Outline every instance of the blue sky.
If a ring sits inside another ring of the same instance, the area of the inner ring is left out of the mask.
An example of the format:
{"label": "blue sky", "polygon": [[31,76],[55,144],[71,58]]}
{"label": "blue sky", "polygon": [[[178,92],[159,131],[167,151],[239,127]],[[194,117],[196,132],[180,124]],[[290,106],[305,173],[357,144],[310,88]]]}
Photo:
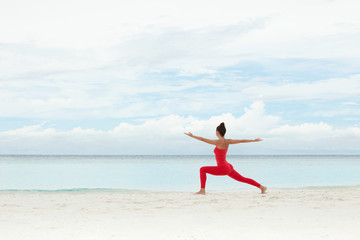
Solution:
{"label": "blue sky", "polygon": [[0,154],[211,154],[210,148],[183,135],[185,130],[214,139],[214,129],[222,120],[228,125],[228,138],[264,138],[264,142],[232,147],[232,154],[360,154],[358,145],[360,138],[360,18],[357,10],[360,6],[357,1],[205,1],[30,1],[2,1],[0,5],[0,141]]}

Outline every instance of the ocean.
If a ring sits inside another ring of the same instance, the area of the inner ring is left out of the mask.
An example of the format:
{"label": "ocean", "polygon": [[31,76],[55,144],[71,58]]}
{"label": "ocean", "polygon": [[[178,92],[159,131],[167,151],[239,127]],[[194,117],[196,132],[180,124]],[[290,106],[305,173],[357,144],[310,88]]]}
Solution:
{"label": "ocean", "polygon": [[[199,170],[201,166],[216,166],[215,155],[140,155],[95,156],[89,155],[84,156],[78,155],[74,156],[54,155],[0,155],[0,191],[132,191],[177,191],[194,192],[200,189]],[[270,189],[275,188],[351,187],[360,185],[360,155],[267,155],[263,156],[255,155],[248,156],[242,155],[228,155],[227,159],[241,175],[251,178],[266,186]],[[254,190],[253,186],[238,182],[227,176],[216,176],[208,175],[207,182],[207,191],[221,191]]]}

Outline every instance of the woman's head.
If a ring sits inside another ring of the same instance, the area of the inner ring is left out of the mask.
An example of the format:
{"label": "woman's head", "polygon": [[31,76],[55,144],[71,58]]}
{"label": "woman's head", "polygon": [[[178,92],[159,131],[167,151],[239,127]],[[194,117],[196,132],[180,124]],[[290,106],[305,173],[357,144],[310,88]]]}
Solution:
{"label": "woman's head", "polygon": [[226,130],[224,122],[222,122],[218,127],[217,125],[216,131],[219,132],[219,133],[223,138],[226,132]]}

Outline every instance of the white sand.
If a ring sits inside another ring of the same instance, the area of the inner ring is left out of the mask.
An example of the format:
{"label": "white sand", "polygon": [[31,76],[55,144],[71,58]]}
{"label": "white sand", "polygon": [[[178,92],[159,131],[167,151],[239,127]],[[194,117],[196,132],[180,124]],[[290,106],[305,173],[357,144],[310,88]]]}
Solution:
{"label": "white sand", "polygon": [[189,193],[156,192],[148,193],[95,192],[81,193],[51,192],[38,193],[20,192],[13,193],[9,192],[0,192],[0,239],[7,240],[45,239],[49,240],[60,239],[64,240],[75,239],[117,239],[121,240],[142,239],[154,239],[158,240],[181,239],[193,240],[200,239],[267,239],[285,240],[304,239],[313,239],[356,240],[360,239],[360,187],[349,189],[305,189],[291,190],[269,189],[268,194],[262,195],[255,190],[251,192],[210,192],[205,196],[193,195]]}

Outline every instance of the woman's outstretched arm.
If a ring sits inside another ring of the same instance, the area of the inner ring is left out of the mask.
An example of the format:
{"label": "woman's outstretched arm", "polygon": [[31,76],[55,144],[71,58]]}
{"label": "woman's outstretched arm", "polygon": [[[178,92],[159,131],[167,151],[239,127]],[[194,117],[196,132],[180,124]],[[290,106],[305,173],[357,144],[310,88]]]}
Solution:
{"label": "woman's outstretched arm", "polygon": [[229,144],[233,144],[244,143],[255,142],[259,142],[263,140],[264,139],[257,138],[253,140],[245,139],[238,140],[234,139],[229,139]]}
{"label": "woman's outstretched arm", "polygon": [[217,144],[217,140],[213,140],[197,136],[194,135],[190,132],[186,133],[183,133],[191,137],[204,142],[210,144],[215,145]]}

